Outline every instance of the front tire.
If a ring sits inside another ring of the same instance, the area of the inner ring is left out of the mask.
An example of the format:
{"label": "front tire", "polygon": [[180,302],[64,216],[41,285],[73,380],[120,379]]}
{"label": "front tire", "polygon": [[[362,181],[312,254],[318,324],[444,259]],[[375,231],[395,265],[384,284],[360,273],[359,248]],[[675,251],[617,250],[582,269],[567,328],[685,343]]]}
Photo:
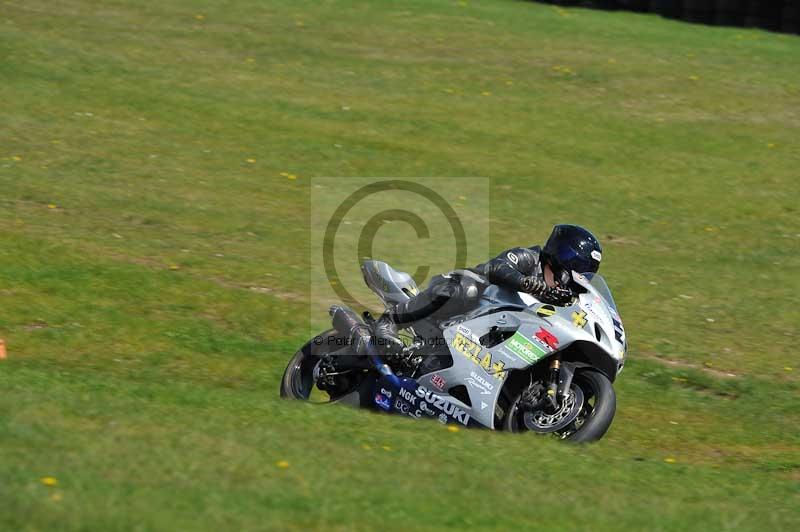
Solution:
{"label": "front tire", "polygon": [[[583,399],[583,404],[575,420],[562,429],[550,433],[577,443],[587,443],[597,441],[602,438],[609,428],[614,418],[616,407],[616,397],[612,384],[606,376],[596,371],[590,370],[584,370],[576,373],[571,386],[579,388]],[[504,429],[514,432],[520,432],[528,430],[522,420],[525,412],[519,408],[524,390],[522,390],[512,401],[503,423]]]}
{"label": "front tire", "polygon": [[600,440],[609,429],[614,417],[616,409],[616,395],[610,380],[602,373],[590,370],[576,373],[574,381],[582,390],[585,397],[584,408],[575,421],[562,433],[562,437],[577,443],[588,443]]}

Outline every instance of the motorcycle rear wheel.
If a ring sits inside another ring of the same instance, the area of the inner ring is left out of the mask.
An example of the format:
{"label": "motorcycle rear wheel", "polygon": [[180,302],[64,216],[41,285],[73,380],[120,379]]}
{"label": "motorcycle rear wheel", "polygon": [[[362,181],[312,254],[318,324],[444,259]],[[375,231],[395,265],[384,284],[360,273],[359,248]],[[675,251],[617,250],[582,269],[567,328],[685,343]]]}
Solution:
{"label": "motorcycle rear wheel", "polygon": [[[579,387],[583,393],[584,397],[583,405],[580,412],[575,420],[563,429],[553,433],[559,438],[578,443],[587,443],[597,441],[603,437],[609,428],[614,418],[616,407],[616,397],[612,384],[606,376],[599,372],[591,370],[584,370],[576,373],[573,380],[573,385]],[[513,400],[504,421],[504,428],[512,432],[523,432],[527,430],[521,419],[523,413],[518,406],[522,397],[522,390]]]}
{"label": "motorcycle rear wheel", "polygon": [[314,403],[334,403],[358,389],[364,379],[362,374],[356,371],[336,378],[336,385],[327,389],[320,389],[315,378],[315,371],[324,355],[341,349],[343,339],[336,330],[330,329],[309,340],[290,360],[284,372],[280,386],[280,395],[284,398],[307,401]]}

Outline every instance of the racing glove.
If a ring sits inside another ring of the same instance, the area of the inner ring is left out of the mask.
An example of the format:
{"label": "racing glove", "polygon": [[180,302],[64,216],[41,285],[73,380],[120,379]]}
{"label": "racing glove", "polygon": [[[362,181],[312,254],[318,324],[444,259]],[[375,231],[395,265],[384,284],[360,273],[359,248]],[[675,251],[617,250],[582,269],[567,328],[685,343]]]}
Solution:
{"label": "racing glove", "polygon": [[546,288],[541,295],[541,299],[545,302],[560,306],[563,306],[571,302],[574,296],[573,292],[569,289],[558,287],[554,288]]}
{"label": "racing glove", "polygon": [[540,295],[547,290],[547,285],[544,280],[538,277],[534,276],[526,276],[521,279],[520,283],[520,287],[522,291],[536,296]]}
{"label": "racing glove", "polygon": [[570,302],[573,297],[572,291],[568,289],[559,287],[549,288],[544,280],[534,276],[525,276],[521,282],[521,287],[524,292],[532,294],[545,302],[561,306]]}

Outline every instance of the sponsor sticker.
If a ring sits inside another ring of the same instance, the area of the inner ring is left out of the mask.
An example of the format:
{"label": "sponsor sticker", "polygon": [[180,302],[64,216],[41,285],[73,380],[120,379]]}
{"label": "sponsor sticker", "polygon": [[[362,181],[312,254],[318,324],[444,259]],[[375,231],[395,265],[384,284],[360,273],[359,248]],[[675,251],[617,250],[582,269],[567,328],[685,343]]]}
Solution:
{"label": "sponsor sticker", "polygon": [[468,338],[459,331],[455,336],[452,345],[456,351],[469,358],[474,360],[478,360],[481,353],[481,346]]}
{"label": "sponsor sticker", "polygon": [[441,376],[435,373],[430,380],[432,386],[440,391],[443,391],[446,384],[446,380]]}
{"label": "sponsor sticker", "polygon": [[602,257],[601,252],[596,250],[592,250],[591,253],[591,257],[597,261],[600,262]]}
{"label": "sponsor sticker", "polygon": [[538,332],[535,334],[535,338],[539,340],[547,346],[550,350],[554,350],[558,348],[559,343],[558,338],[549,331],[541,327]]}
{"label": "sponsor sticker", "polygon": [[471,329],[462,325],[458,325],[456,330],[464,336],[464,337],[469,339],[474,342],[479,344],[479,337],[473,333]]}
{"label": "sponsor sticker", "polygon": [[530,364],[533,364],[547,354],[545,350],[535,344],[517,331],[512,337],[507,340],[505,344],[506,348],[521,359]]}
{"label": "sponsor sticker", "polygon": [[391,404],[389,399],[381,393],[375,395],[375,404],[382,409],[386,411],[391,410]]}
{"label": "sponsor sticker", "polygon": [[541,317],[548,317],[553,315],[557,312],[554,306],[545,304],[541,306],[536,310],[536,314]]}
{"label": "sponsor sticker", "polygon": [[580,311],[576,311],[572,313],[572,319],[573,323],[576,327],[583,328],[587,323],[586,317],[587,313],[581,309]]}
{"label": "sponsor sticker", "polygon": [[624,339],[624,334],[625,336],[624,330],[620,321],[615,318],[612,318],[613,326],[614,326],[615,338],[618,342],[622,343]]}
{"label": "sponsor sticker", "polygon": [[407,401],[412,405],[416,405],[417,398],[407,389],[402,388],[398,390],[398,395],[403,399]]}
{"label": "sponsor sticker", "polygon": [[455,350],[482,368],[489,374],[500,380],[504,379],[506,375],[504,361],[494,362],[490,352],[483,352],[480,345],[467,338],[459,332],[454,338],[452,345]]}
{"label": "sponsor sticker", "polygon": [[410,408],[409,404],[404,402],[399,399],[397,399],[394,406],[396,410],[404,414],[408,414],[410,410]]}
{"label": "sponsor sticker", "polygon": [[478,374],[474,371],[472,371],[466,381],[469,385],[479,391],[483,395],[490,395],[494,389],[494,385],[490,383],[487,379]]}
{"label": "sponsor sticker", "polygon": [[434,414],[427,410],[427,405],[425,402],[421,402],[418,408],[413,405],[399,399],[397,399],[394,404],[395,411],[413,418],[421,418],[423,414],[432,415]]}
{"label": "sponsor sticker", "polygon": [[469,422],[470,416],[467,412],[440,396],[431,392],[421,385],[415,391],[416,396],[441,413],[439,414],[439,420],[446,424],[449,417],[466,426]]}

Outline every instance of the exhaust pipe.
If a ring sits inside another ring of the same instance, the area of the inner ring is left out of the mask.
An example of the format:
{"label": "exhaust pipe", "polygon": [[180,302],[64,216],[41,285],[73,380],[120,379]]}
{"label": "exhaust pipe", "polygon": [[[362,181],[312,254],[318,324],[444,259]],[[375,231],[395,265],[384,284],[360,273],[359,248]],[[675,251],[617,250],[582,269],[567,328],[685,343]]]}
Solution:
{"label": "exhaust pipe", "polygon": [[398,379],[388,365],[384,363],[376,348],[376,343],[373,338],[370,328],[359,318],[357,314],[350,309],[340,305],[335,305],[330,308],[329,313],[332,318],[332,325],[337,332],[348,337],[355,347],[356,353],[366,355],[373,365],[376,370],[381,374],[393,380]]}

